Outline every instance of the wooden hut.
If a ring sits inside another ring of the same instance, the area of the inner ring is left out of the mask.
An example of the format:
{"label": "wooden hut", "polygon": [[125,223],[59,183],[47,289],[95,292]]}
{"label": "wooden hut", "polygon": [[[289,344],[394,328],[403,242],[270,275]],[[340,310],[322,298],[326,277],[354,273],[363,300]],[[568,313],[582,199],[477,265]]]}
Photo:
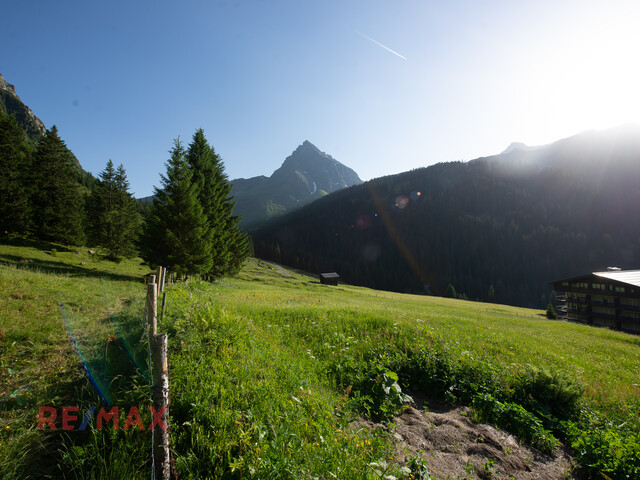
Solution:
{"label": "wooden hut", "polygon": [[339,281],[340,276],[336,272],[332,272],[330,273],[321,273],[319,276],[320,280],[320,284],[337,286]]}

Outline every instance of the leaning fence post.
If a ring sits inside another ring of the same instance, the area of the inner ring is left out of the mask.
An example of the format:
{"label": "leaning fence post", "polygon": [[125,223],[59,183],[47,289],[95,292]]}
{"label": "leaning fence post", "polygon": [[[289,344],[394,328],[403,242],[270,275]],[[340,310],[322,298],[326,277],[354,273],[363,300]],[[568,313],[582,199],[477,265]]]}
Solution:
{"label": "leaning fence post", "polygon": [[151,275],[149,279],[149,283],[147,285],[147,304],[149,337],[149,342],[157,332],[157,286],[155,282],[155,275]]}
{"label": "leaning fence post", "polygon": [[162,267],[161,276],[158,283],[159,285],[159,292],[163,292],[164,291],[165,281],[166,271],[166,267]]}
{"label": "leaning fence post", "polygon": [[[153,377],[154,381],[153,390],[153,401],[155,412],[154,431],[153,452],[154,458],[155,478],[159,480],[169,480],[170,476],[170,446],[168,425],[169,413],[169,387],[168,370],[167,347],[167,333],[161,333],[150,336],[151,342],[153,365]],[[160,418],[161,422],[157,422]]]}

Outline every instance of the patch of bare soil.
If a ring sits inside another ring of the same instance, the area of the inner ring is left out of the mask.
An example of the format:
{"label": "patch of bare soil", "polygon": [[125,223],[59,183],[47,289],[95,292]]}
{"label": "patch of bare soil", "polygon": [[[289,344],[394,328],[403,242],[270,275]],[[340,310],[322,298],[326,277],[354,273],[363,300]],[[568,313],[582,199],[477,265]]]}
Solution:
{"label": "patch of bare soil", "polygon": [[427,409],[423,408],[424,402],[417,401],[417,408],[409,406],[404,408],[400,415],[394,418],[396,426],[392,427],[363,420],[358,421],[356,426],[371,429],[380,428],[391,432],[395,440],[397,456],[401,465],[405,465],[412,457],[421,457],[431,476],[439,479],[472,479],[557,480],[574,478],[571,473],[575,465],[566,450],[561,447],[550,456],[520,443],[516,437],[487,424],[477,423],[472,420],[472,411],[467,407],[449,407],[431,402]]}

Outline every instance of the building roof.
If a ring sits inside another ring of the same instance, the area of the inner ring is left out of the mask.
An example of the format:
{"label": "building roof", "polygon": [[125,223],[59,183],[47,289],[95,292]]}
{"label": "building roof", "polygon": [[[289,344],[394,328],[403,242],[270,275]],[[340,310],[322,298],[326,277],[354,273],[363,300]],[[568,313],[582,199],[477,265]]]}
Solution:
{"label": "building roof", "polygon": [[340,278],[339,274],[335,272],[330,272],[332,273],[321,273],[320,276],[324,278]]}
{"label": "building roof", "polygon": [[593,272],[593,275],[604,278],[638,287],[640,287],[640,270],[620,270],[616,271]]}
{"label": "building roof", "polygon": [[610,271],[594,272],[576,277],[562,279],[551,282],[553,285],[557,285],[564,281],[572,282],[589,279],[594,276],[610,280],[621,283],[640,287],[640,270],[608,270]]}

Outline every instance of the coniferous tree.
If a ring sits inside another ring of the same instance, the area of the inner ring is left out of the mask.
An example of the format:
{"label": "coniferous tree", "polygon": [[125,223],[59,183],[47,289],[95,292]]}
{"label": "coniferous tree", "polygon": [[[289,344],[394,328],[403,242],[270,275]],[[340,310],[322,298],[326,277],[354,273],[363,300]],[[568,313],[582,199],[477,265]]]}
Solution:
{"label": "coniferous tree", "polygon": [[222,160],[208,143],[202,129],[198,129],[194,135],[188,151],[187,156],[193,175],[193,182],[197,189],[198,197],[213,233],[211,250],[212,266],[208,273],[214,277],[237,271],[248,254],[248,237],[238,229],[237,224],[240,218],[231,216],[234,204],[230,196],[231,186],[225,173]]}
{"label": "coniferous tree", "polygon": [[99,175],[99,181],[94,184],[90,195],[86,202],[87,212],[87,226],[86,228],[88,243],[93,246],[104,246],[108,245],[114,236],[113,231],[113,224],[112,217],[115,205],[115,192],[114,181],[115,171],[112,160],[108,160],[106,167]]}
{"label": "coniferous tree", "polygon": [[142,219],[141,215],[138,211],[137,203],[134,197],[129,191],[130,185],[128,181],[124,167],[121,163],[116,171],[115,181],[118,194],[118,214],[116,222],[117,230],[119,234],[120,242],[114,249],[115,254],[128,258],[136,254],[136,243],[139,235]]}
{"label": "coniferous tree", "polygon": [[30,223],[28,178],[30,169],[31,153],[24,133],[13,116],[8,115],[0,110],[0,233],[20,233],[24,234],[28,232]]}
{"label": "coniferous tree", "polygon": [[89,241],[93,244],[103,247],[111,259],[116,260],[133,256],[135,252],[135,244],[140,222],[140,215],[137,210],[136,202],[128,191],[129,185],[124,168],[121,164],[116,171],[113,166],[113,162],[109,160],[105,169],[100,175],[100,181],[95,184],[88,200],[88,231]]}
{"label": "coniferous tree", "polygon": [[146,223],[142,245],[142,254],[144,259],[152,264],[165,266],[179,275],[206,274],[211,269],[212,261],[211,253],[212,231],[198,199],[197,186],[193,182],[193,174],[186,159],[186,152],[177,138],[170,152],[171,156],[168,162],[166,176],[161,177],[162,189],[156,188],[151,213]]}
{"label": "coniferous tree", "polygon": [[54,125],[45,135],[38,146],[34,155],[32,173],[34,190],[32,200],[32,215],[34,232],[37,238],[44,240],[76,245],[82,244],[84,240],[84,234],[82,226],[83,214],[83,201],[81,190],[73,164],[73,156],[58,135],[57,129]]}

